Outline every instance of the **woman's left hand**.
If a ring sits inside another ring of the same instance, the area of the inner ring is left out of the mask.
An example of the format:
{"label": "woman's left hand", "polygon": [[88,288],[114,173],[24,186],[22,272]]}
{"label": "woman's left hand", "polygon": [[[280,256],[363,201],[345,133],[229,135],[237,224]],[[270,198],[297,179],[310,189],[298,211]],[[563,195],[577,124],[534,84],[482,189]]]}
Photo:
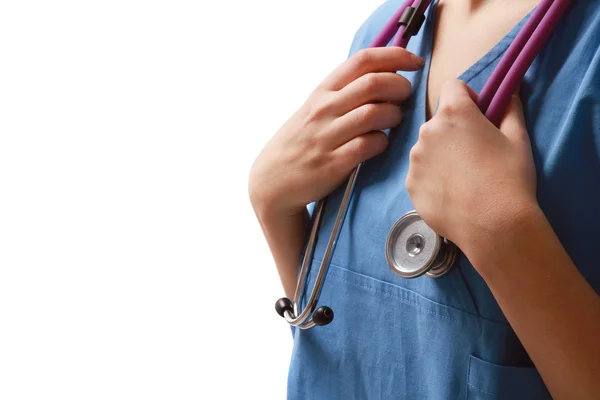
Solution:
{"label": "woman's left hand", "polygon": [[419,139],[410,152],[410,165],[406,182],[406,186],[416,210],[426,223],[439,234],[456,243],[467,256],[472,248],[481,247],[486,239],[493,239],[496,235],[508,233],[521,213],[537,206],[536,193],[536,175],[530,143],[524,120],[522,105],[517,94],[513,97],[499,129],[489,122],[476,105],[477,94],[461,81],[454,80],[445,84],[441,92],[438,112],[435,117],[421,127]]}

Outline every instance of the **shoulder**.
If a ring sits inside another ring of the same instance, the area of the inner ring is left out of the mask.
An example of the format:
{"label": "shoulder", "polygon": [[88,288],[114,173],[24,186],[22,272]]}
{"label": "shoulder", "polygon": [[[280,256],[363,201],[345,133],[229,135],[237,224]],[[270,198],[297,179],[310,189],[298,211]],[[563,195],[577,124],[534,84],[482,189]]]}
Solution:
{"label": "shoulder", "polygon": [[[590,85],[596,89],[600,89],[599,81],[600,75],[600,1],[593,1],[575,0],[555,31],[547,49],[541,56],[541,60],[544,66],[540,70],[543,78],[550,83],[553,76],[561,76],[565,79],[561,82],[581,89],[590,89]],[[596,94],[596,101],[600,100]]]}
{"label": "shoulder", "polygon": [[579,43],[597,50],[600,44],[600,2],[596,1],[575,0],[561,22],[558,35],[565,36],[567,40],[576,41],[573,46]]}
{"label": "shoulder", "polygon": [[356,32],[352,44],[349,55],[351,55],[362,49],[369,47],[379,32],[384,26],[389,19],[403,3],[403,0],[388,0],[378,7],[365,21]]}

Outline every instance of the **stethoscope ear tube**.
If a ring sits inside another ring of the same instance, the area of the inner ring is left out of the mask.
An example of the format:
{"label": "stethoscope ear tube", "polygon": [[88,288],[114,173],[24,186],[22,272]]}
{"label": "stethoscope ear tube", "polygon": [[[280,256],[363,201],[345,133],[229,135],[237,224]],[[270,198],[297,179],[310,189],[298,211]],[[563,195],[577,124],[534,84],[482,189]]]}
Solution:
{"label": "stethoscope ear tube", "polygon": [[276,310],[290,325],[305,329],[318,325],[326,325],[333,321],[334,314],[331,308],[325,306],[315,309],[322,290],[326,276],[339,234],[349,206],[358,174],[362,165],[361,163],[352,172],[348,180],[330,237],[312,290],[306,305],[300,312],[300,303],[309,275],[312,259],[327,198],[323,199],[318,202],[314,212],[311,231],[306,246],[305,253],[303,257],[300,274],[298,280],[293,304],[288,298],[279,299],[276,304]]}
{"label": "stethoscope ear tube", "polygon": [[498,126],[512,96],[518,88],[521,81],[537,56],[546,45],[550,37],[566,12],[573,0],[542,0],[509,47],[483,88],[478,98],[478,106],[488,119],[493,123]]}

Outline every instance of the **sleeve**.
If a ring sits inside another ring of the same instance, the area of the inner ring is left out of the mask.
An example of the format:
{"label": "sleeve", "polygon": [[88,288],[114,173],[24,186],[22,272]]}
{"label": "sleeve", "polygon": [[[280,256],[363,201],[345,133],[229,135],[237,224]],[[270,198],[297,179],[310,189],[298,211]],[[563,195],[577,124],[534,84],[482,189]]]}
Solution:
{"label": "sleeve", "polygon": [[379,6],[359,28],[355,35],[351,45],[348,57],[350,57],[361,49],[368,48],[378,34],[384,26],[388,20],[398,9],[401,6],[402,0],[388,0]]}

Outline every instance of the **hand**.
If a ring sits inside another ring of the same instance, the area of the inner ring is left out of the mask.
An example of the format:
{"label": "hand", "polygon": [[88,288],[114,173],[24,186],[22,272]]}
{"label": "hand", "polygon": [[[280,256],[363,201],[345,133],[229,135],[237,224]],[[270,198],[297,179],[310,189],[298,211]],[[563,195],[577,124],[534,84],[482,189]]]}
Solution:
{"label": "hand", "polygon": [[307,204],[325,197],[344,181],[358,164],[383,152],[387,145],[387,136],[381,131],[397,126],[403,117],[399,105],[411,95],[411,86],[408,80],[397,74],[398,70],[418,70],[425,64],[422,59],[401,48],[389,47],[362,50],[341,65],[317,87],[305,103],[280,129],[267,145],[256,160],[250,173],[249,186],[250,198],[255,209],[265,209],[293,215],[304,210]]}
{"label": "hand", "polygon": [[410,152],[410,162],[406,186],[416,210],[428,225],[439,234],[456,243],[468,257],[471,249],[481,245],[488,238],[493,239],[495,235],[506,234],[512,221],[517,221],[520,214],[536,203],[536,173],[520,100],[516,94],[513,98],[499,129],[487,120],[475,103],[477,96],[468,86],[459,81],[449,81],[442,89],[438,111],[435,117],[421,127],[419,139]]}

